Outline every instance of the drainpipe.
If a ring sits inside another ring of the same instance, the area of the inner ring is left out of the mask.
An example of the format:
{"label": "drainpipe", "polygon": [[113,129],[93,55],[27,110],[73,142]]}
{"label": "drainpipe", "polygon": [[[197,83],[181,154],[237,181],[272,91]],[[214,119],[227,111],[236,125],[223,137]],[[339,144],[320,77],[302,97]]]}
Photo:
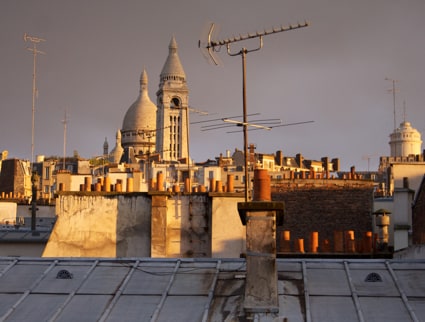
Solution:
{"label": "drainpipe", "polygon": [[276,249],[276,225],[281,225],[283,221],[284,202],[271,202],[270,182],[270,178],[266,169],[254,169],[254,192],[253,201],[249,202],[242,202],[238,203],[238,211],[243,225],[246,225],[246,268],[247,274],[246,279],[244,305],[244,309],[247,316],[270,315],[278,315],[279,309],[277,278]]}

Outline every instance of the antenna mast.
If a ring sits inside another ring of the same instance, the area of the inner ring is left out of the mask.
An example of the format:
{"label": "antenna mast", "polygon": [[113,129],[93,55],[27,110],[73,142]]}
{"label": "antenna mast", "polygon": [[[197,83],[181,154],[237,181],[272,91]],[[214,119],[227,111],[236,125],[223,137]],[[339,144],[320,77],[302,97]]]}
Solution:
{"label": "antenna mast", "polygon": [[[242,75],[243,115],[243,130],[244,144],[245,178],[244,182],[245,188],[245,202],[248,202],[248,184],[249,180],[248,167],[248,141],[247,132],[248,122],[247,118],[246,89],[246,55],[251,52],[258,51],[263,47],[263,37],[271,34],[298,29],[301,28],[306,27],[310,24],[306,22],[302,24],[298,23],[297,25],[290,25],[286,27],[282,26],[269,30],[265,30],[261,32],[251,33],[221,40],[214,41],[211,38],[215,25],[211,24],[208,36],[208,40],[205,46],[211,58],[215,65],[218,65],[218,61],[214,56],[214,52],[218,52],[222,46],[226,45],[227,49],[227,54],[230,56],[242,56]],[[237,42],[255,38],[259,38],[259,44],[257,48],[249,49],[242,47],[239,51],[233,52],[231,50],[231,44]],[[198,47],[201,47],[201,41],[198,42]]]}
{"label": "antenna mast", "polygon": [[32,189],[31,212],[31,230],[33,235],[37,235],[36,228],[36,216],[37,206],[36,208],[37,200],[37,188],[38,180],[37,175],[34,168],[34,139],[35,117],[35,101],[37,92],[36,83],[36,60],[37,54],[45,54],[44,52],[37,50],[37,44],[45,41],[44,39],[30,36],[25,33],[23,38],[25,42],[29,41],[33,44],[33,48],[26,48],[33,53],[33,75],[32,98],[32,130],[31,153],[31,177]]}
{"label": "antenna mast", "polygon": [[62,122],[64,126],[64,134],[63,151],[63,165],[62,169],[65,170],[66,152],[66,139],[67,125],[68,121],[66,109],[65,108],[64,116],[64,120],[63,118]]}
{"label": "antenna mast", "polygon": [[396,97],[395,93],[399,91],[397,88],[396,90],[395,83],[399,81],[397,80],[388,78],[387,76],[385,79],[385,80],[393,82],[392,83],[392,89],[390,89],[387,91],[393,94],[393,109],[394,127],[394,131],[395,131],[397,127],[396,124]]}
{"label": "antenna mast", "polygon": [[39,42],[44,42],[45,40],[41,38],[30,36],[26,33],[24,33],[24,37],[23,38],[26,43],[27,41],[31,42],[33,46],[32,48],[28,47],[27,46],[27,50],[31,51],[33,54],[33,73],[32,96],[32,130],[31,153],[31,164],[33,167],[34,159],[34,143],[35,121],[35,102],[38,90],[37,91],[36,84],[36,60],[37,54],[45,54],[45,52],[39,51],[37,48],[37,44],[41,43]]}

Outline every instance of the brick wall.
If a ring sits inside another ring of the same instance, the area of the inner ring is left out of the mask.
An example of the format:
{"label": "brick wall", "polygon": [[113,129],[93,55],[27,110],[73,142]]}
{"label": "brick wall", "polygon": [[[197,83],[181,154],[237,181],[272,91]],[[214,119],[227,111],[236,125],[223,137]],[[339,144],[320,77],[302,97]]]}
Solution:
{"label": "brick wall", "polygon": [[345,231],[354,230],[356,240],[362,239],[364,233],[372,230],[373,194],[373,183],[366,181],[354,180],[337,182],[332,180],[301,180],[288,180],[278,183],[273,184],[272,191],[272,197],[273,201],[285,201],[285,210],[283,227],[278,227],[278,234],[281,234],[283,230],[289,230],[292,243],[299,238],[304,238],[306,247],[306,251],[309,251],[308,245],[311,232],[315,231],[319,232],[319,245],[326,239],[328,239],[332,251],[333,249],[334,231]]}
{"label": "brick wall", "polygon": [[7,194],[11,193],[16,194],[18,193],[23,195],[25,192],[25,175],[19,160],[17,159],[8,159],[2,161],[0,176],[0,193],[3,192]]}

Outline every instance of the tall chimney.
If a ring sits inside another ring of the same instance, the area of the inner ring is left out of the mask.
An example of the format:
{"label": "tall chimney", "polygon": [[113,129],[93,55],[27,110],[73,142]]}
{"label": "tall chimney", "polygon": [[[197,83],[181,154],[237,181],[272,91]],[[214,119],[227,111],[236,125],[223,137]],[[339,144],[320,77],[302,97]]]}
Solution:
{"label": "tall chimney", "polygon": [[276,152],[276,156],[275,160],[277,165],[279,166],[283,166],[283,152],[280,150]]}
{"label": "tall chimney", "polygon": [[297,163],[299,168],[302,168],[303,167],[303,163],[304,159],[301,153],[297,153],[299,154],[296,154],[296,161]]}
{"label": "tall chimney", "polygon": [[[254,194],[254,198],[252,202],[244,202],[238,203],[238,211],[242,222],[246,227],[246,270],[247,272],[245,290],[244,307],[247,316],[255,317],[262,316],[277,316],[279,309],[277,278],[276,251],[276,226],[283,222],[283,214],[284,206],[283,202],[275,202],[271,201],[270,182],[266,180],[263,172],[268,170],[260,169],[254,169],[254,190],[261,193]],[[264,188],[266,192],[262,191]]]}

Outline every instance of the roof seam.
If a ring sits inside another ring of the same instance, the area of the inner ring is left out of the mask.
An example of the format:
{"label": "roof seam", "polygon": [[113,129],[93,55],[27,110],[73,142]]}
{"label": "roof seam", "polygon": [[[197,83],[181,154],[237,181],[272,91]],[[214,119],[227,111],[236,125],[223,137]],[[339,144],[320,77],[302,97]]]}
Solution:
{"label": "roof seam", "polygon": [[350,272],[349,266],[347,261],[344,261],[344,267],[346,272],[349,285],[351,291],[351,295],[355,305],[356,311],[358,317],[361,322],[365,321],[361,308],[358,297],[357,292],[354,285]]}
{"label": "roof seam", "polygon": [[410,305],[406,295],[400,284],[396,275],[389,262],[387,261],[386,260],[385,264],[397,288],[401,296],[403,302],[405,306],[408,311],[410,316],[414,322],[419,322],[419,320],[416,316],[415,312],[414,311]]}

